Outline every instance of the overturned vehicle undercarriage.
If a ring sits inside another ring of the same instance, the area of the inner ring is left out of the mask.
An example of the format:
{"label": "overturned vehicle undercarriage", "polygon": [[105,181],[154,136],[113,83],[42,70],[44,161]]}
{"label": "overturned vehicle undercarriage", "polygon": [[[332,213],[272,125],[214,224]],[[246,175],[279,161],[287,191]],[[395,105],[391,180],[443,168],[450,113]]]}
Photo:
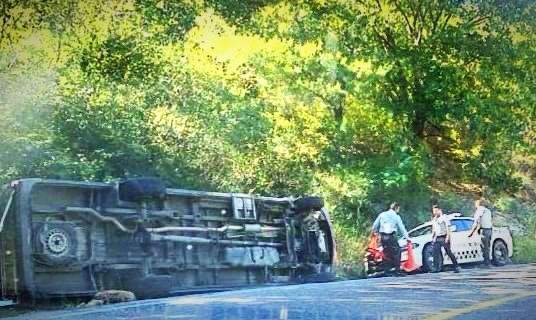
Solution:
{"label": "overturned vehicle undercarriage", "polygon": [[133,291],[139,297],[163,296],[179,292],[228,288],[279,282],[302,282],[329,276],[335,255],[335,244],[328,213],[323,207],[323,200],[317,197],[289,198],[275,198],[238,194],[205,192],[166,188],[161,181],[151,178],[139,178],[110,183],[100,183],[34,179],[17,180],[11,184],[0,222],[0,274],[2,297],[45,298],[59,296],[86,296],[102,290],[116,289]]}

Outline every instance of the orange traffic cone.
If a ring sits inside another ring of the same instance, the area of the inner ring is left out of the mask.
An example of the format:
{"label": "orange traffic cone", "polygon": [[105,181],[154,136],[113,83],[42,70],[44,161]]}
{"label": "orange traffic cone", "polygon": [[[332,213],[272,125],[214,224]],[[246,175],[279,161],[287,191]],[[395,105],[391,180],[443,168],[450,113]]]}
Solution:
{"label": "orange traffic cone", "polygon": [[417,268],[414,257],[413,246],[411,242],[409,241],[408,240],[407,249],[408,259],[402,263],[401,267],[404,271],[409,272],[416,270]]}

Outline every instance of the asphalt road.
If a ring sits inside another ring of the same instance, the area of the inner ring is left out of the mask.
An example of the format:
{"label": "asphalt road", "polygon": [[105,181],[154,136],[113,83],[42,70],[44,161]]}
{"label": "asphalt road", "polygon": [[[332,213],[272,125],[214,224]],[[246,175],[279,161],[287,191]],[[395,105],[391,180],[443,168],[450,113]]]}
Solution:
{"label": "asphalt road", "polygon": [[59,311],[30,313],[10,319],[99,320],[124,319],[193,319],[258,320],[271,319],[275,320],[296,319],[310,320],[317,319],[461,319],[536,319],[536,264],[530,264],[488,269],[465,269],[459,274],[448,272],[437,274],[422,274],[398,278],[384,278],[264,288],[150,300],[88,308],[76,308]]}

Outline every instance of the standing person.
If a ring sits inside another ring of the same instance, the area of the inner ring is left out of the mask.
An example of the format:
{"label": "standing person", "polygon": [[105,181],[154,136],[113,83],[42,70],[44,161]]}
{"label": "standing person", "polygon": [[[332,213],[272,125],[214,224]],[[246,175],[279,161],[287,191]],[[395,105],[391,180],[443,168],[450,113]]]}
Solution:
{"label": "standing person", "polygon": [[440,272],[442,268],[442,265],[440,265],[440,260],[442,256],[442,248],[444,248],[447,254],[451,260],[454,266],[454,272],[459,274],[460,270],[458,265],[457,260],[451,250],[451,238],[450,221],[443,213],[442,209],[435,205],[434,204],[433,209],[434,217],[432,221],[432,228],[433,250],[434,272]]}
{"label": "standing person", "polygon": [[372,231],[380,234],[381,243],[383,248],[384,255],[386,262],[386,274],[391,274],[391,270],[394,269],[394,275],[399,276],[405,275],[400,272],[400,267],[401,253],[398,241],[397,232],[409,241],[407,231],[403,223],[401,218],[398,214],[400,207],[399,203],[394,202],[390,205],[390,209],[379,214],[372,227]]}
{"label": "standing person", "polygon": [[481,238],[481,245],[484,262],[484,267],[490,267],[490,247],[492,235],[492,230],[493,226],[492,221],[492,214],[490,210],[485,206],[485,200],[482,198],[475,201],[475,209],[473,225],[469,234],[470,238],[474,233],[476,231],[480,232]]}

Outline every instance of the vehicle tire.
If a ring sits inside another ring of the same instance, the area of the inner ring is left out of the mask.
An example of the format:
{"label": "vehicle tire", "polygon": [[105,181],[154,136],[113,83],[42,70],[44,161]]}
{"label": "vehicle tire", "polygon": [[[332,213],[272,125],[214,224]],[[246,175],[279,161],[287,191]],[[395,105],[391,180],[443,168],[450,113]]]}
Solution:
{"label": "vehicle tire", "polygon": [[493,245],[492,258],[492,263],[496,266],[502,266],[506,265],[509,261],[508,253],[508,249],[505,243],[501,240],[496,240]]}
{"label": "vehicle tire", "polygon": [[[423,271],[428,272],[430,272],[434,270],[433,251],[433,246],[431,242],[424,247],[422,255],[423,255],[422,260],[422,267]],[[443,265],[443,260],[441,256],[440,267],[444,266]]]}
{"label": "vehicle tire", "polygon": [[166,186],[160,179],[156,178],[133,178],[135,179],[130,179],[119,182],[118,189],[119,195],[119,199],[123,201],[136,202],[144,200],[158,198],[156,199],[161,199],[165,197],[166,193]]}
{"label": "vehicle tire", "polygon": [[303,197],[294,201],[295,208],[296,212],[301,212],[313,210],[319,210],[323,208],[324,206],[324,202],[322,198],[320,197]]}
{"label": "vehicle tire", "polygon": [[75,228],[73,224],[66,222],[49,222],[47,223],[36,223],[33,233],[34,259],[40,263],[49,266],[67,265],[77,260],[77,251],[78,245]]}

